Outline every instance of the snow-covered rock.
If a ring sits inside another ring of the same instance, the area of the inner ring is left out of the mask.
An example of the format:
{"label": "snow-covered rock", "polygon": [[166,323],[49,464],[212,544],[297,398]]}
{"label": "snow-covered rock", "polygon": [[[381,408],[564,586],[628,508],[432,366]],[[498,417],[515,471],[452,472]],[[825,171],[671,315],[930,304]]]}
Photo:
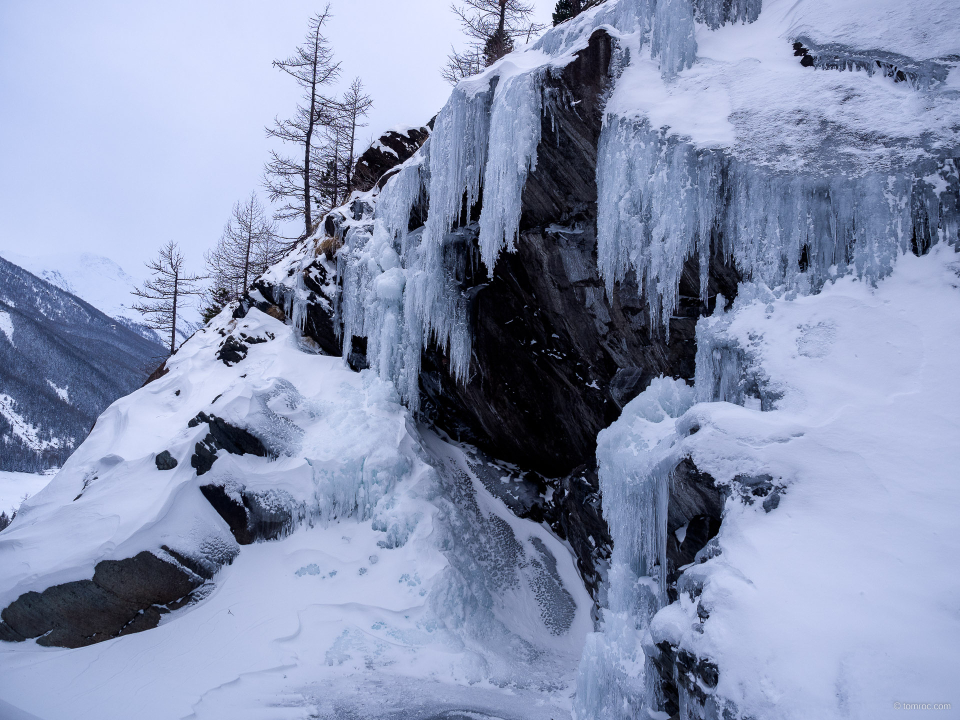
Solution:
{"label": "snow-covered rock", "polygon": [[[599,450],[604,507],[615,544],[604,631],[590,639],[582,668],[578,717],[636,717],[643,707],[687,718],[737,717],[790,718],[895,718],[909,697],[945,702],[959,668],[952,649],[960,639],[960,621],[947,600],[960,593],[955,570],[960,544],[952,528],[960,502],[957,478],[960,386],[954,372],[960,311],[960,254],[942,245],[923,258],[905,256],[876,288],[848,277],[829,283],[819,295],[798,298],[757,285],[745,288],[732,309],[700,321],[697,391],[680,381],[660,380],[628,405],[619,421],[600,435]],[[691,462],[726,494],[722,524],[708,548],[674,578],[666,557],[667,505],[674,502],[673,470],[683,461]]]}
{"label": "snow-covered rock", "polygon": [[[241,319],[232,319],[230,307],[167,362],[168,373],[107,409],[90,436],[48,487],[27,501],[0,540],[0,596],[5,640],[39,636],[39,641],[0,645],[0,696],[41,717],[128,717],[134,706],[141,717],[223,716],[255,717],[280,703],[310,713],[333,707],[383,710],[383,697],[367,698],[356,689],[397,686],[399,707],[474,710],[499,715],[518,702],[532,718],[565,714],[583,636],[592,628],[590,600],[567,547],[541,525],[515,517],[499,497],[502,480],[471,453],[414,424],[391,385],[369,371],[353,373],[338,358],[316,355],[293,328],[253,308]],[[110,679],[110,704],[82,690],[93,675],[95,686]],[[39,651],[38,645],[84,646],[103,640],[107,644],[68,652]],[[55,694],[37,692],[40,675],[62,688]],[[231,338],[245,356],[217,358]]]}

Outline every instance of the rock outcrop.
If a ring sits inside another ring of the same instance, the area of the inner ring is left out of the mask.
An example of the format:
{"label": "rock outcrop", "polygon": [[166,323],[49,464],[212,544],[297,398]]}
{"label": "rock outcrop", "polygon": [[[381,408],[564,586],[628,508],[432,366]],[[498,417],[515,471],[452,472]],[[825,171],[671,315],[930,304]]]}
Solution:
{"label": "rock outcrop", "polygon": [[142,552],[132,558],[116,561],[103,561],[97,564],[92,579],[59,584],[43,591],[25,593],[0,613],[0,640],[16,642],[36,637],[38,645],[77,648],[126,634],[143,631],[157,626],[162,615],[191,602],[191,595],[213,573],[201,564],[180,557],[192,567],[183,564],[169,552],[156,553]]}
{"label": "rock outcrop", "polygon": [[354,189],[360,192],[366,192],[373,189],[388,172],[414,155],[422,146],[431,133],[432,125],[418,128],[408,128],[389,130],[359,157],[354,172]]}

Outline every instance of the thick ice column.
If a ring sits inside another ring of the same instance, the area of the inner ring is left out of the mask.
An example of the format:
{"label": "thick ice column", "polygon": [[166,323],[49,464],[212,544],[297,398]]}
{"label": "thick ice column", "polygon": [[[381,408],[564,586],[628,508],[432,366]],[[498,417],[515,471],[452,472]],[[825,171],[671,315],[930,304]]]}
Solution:
{"label": "thick ice column", "polygon": [[696,58],[697,46],[695,35],[695,24],[693,7],[690,0],[658,0],[651,38],[651,50],[653,57],[660,57],[660,69],[664,78],[671,78],[683,70],[691,67]]}
{"label": "thick ice column", "polygon": [[536,167],[537,151],[541,136],[542,101],[539,70],[510,77],[501,81],[496,89],[490,122],[489,153],[483,184],[484,200],[480,220],[480,252],[489,274],[492,274],[497,258],[503,249],[513,253],[521,216],[521,198],[528,174]]}
{"label": "thick ice column", "polygon": [[575,707],[576,720],[632,720],[655,708],[655,699],[642,645],[651,619],[666,602],[666,540],[670,474],[680,459],[675,455],[675,444],[658,442],[674,433],[674,419],[688,410],[694,402],[694,391],[681,380],[659,378],[625,408],[621,418],[598,437],[598,459],[604,515],[614,542],[608,581],[608,607],[603,610],[602,632],[589,637],[580,666]]}

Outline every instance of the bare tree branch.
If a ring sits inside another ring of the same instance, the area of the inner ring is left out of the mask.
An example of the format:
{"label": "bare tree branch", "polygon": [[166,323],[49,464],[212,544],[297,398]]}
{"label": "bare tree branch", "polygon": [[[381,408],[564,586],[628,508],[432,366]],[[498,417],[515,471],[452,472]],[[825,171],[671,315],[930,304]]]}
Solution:
{"label": "bare tree branch", "polygon": [[184,258],[176,242],[170,241],[159,250],[157,258],[149,261],[145,264],[153,276],[132,292],[140,301],[132,305],[133,309],[141,313],[147,326],[170,336],[170,355],[176,351],[176,335],[179,305],[182,297],[202,294],[198,284],[205,277],[189,274],[184,271]]}

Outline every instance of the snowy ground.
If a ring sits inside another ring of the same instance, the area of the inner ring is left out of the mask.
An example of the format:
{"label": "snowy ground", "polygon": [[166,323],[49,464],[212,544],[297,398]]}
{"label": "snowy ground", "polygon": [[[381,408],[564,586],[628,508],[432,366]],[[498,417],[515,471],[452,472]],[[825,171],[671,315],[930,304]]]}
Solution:
{"label": "snowy ground", "polygon": [[25,498],[34,495],[45,487],[52,480],[52,474],[40,474],[0,471],[0,512],[5,512],[8,516],[17,509]]}
{"label": "snowy ground", "polygon": [[[763,288],[745,287],[733,310],[700,321],[697,391],[709,401],[721,385],[738,402],[693,403],[692,392],[668,392],[669,380],[656,384],[626,407],[620,420],[599,436],[599,454],[605,506],[620,504],[609,517],[614,537],[613,608],[636,607],[636,568],[628,550],[654,531],[642,527],[645,507],[630,507],[632,497],[651,501],[664,491],[667,470],[685,456],[730,489],[718,540],[719,555],[687,570],[680,601],[658,612],[649,627],[654,644],[666,641],[716,663],[720,669],[716,693],[745,716],[773,720],[820,720],[901,718],[905,713],[897,703],[952,703],[951,718],[957,711],[960,633],[960,542],[956,531],[960,508],[960,382],[956,373],[960,347],[960,257],[951,247],[939,246],[926,257],[904,256],[876,289],[850,278],[840,279],[815,296],[779,299]],[[651,641],[640,632],[615,634],[617,614],[607,616],[606,647],[585,660],[584,689],[599,681],[601,696],[614,697],[603,668],[616,674]],[[771,511],[750,491],[752,479],[768,475],[781,499]],[[741,362],[716,361],[730,348],[743,353]]]}
{"label": "snowy ground", "polygon": [[[159,628],[75,650],[42,648],[34,641],[0,644],[0,699],[43,720],[168,720],[172,718],[455,718],[457,709],[505,719],[546,720],[569,717],[570,697],[583,639],[592,628],[591,601],[578,576],[572,552],[543,526],[516,518],[473,471],[465,453],[412,423],[391,386],[369,372],[351,373],[339,359],[315,355],[293,329],[255,310],[238,323],[226,312],[175,355],[167,375],[110,407],[52,484],[26,504],[14,524],[0,536],[0,607],[29,591],[91,577],[95,563],[169,545],[188,557],[237,557],[217,574],[200,602],[165,616]],[[285,539],[239,547],[197,487],[210,481],[238,487],[294,512],[298,528]],[[275,459],[221,453],[212,470],[198,479],[189,458],[207,425],[190,428],[186,422],[202,410],[256,432],[279,457]],[[240,362],[229,367],[214,356],[226,333],[261,339]],[[158,471],[153,458],[165,448],[180,462],[174,470]]]}

